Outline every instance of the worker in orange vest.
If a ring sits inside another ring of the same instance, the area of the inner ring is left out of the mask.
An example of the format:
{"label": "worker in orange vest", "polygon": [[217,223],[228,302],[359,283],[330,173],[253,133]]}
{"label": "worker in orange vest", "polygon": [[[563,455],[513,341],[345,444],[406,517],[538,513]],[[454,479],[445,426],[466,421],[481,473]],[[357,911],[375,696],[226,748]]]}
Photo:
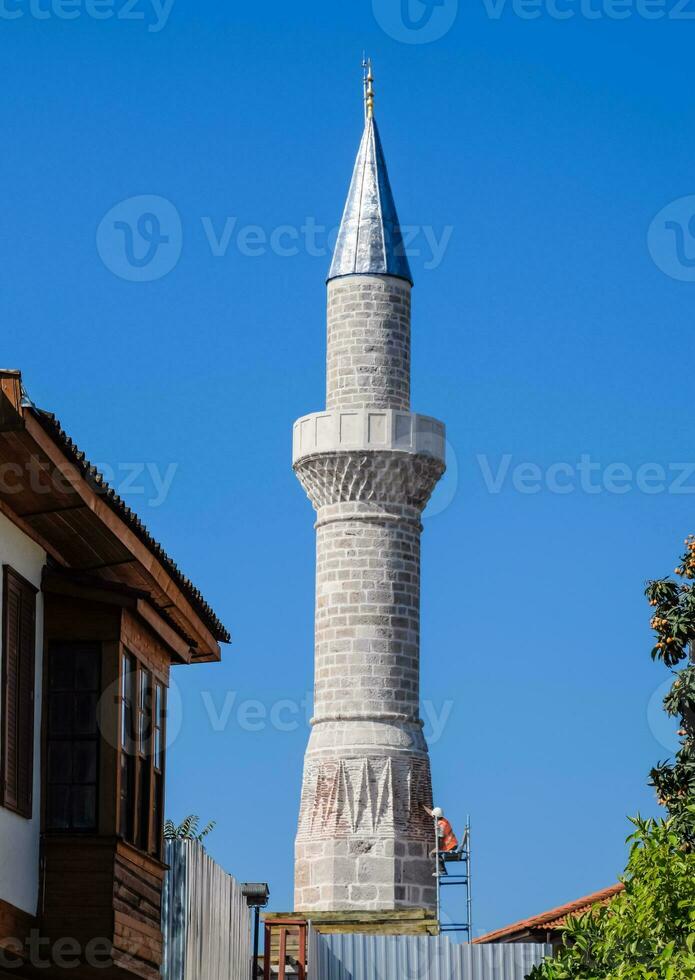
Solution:
{"label": "worker in orange vest", "polygon": [[[425,806],[424,808],[428,814],[436,820],[437,824],[438,850],[440,854],[446,854],[455,851],[458,846],[458,840],[449,821],[444,817],[442,809],[438,807],[431,809]],[[431,853],[431,856],[435,856],[437,852],[436,850]]]}

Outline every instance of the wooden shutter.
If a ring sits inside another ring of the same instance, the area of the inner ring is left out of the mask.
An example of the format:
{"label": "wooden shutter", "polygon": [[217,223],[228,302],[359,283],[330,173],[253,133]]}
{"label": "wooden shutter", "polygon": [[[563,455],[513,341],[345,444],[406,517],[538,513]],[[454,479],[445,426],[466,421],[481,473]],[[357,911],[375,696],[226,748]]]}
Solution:
{"label": "wooden shutter", "polygon": [[36,589],[8,566],[4,566],[3,573],[2,720],[1,768],[0,791],[2,805],[29,819],[32,815],[32,802],[34,739],[35,643],[35,623]]}

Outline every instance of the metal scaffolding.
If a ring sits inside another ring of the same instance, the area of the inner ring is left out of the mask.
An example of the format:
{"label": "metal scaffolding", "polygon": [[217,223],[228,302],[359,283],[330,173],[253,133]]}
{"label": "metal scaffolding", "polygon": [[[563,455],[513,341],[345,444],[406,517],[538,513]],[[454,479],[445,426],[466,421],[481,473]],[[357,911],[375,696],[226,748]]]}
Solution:
{"label": "metal scaffolding", "polygon": [[[437,919],[441,933],[465,933],[467,943],[472,941],[472,901],[471,878],[471,832],[470,817],[468,815],[461,842],[455,851],[444,853],[439,850],[439,834],[436,832],[436,868],[435,873],[436,885]],[[446,886],[463,886],[465,890],[465,921],[443,924],[441,916],[441,888]],[[452,870],[455,865],[460,866],[457,871]],[[438,828],[435,819],[435,833]]]}

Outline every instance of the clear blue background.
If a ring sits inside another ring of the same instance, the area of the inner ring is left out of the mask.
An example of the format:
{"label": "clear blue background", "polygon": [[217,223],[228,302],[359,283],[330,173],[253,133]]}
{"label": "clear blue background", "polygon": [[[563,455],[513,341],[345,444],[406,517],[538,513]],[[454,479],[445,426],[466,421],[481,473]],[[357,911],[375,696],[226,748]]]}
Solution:
{"label": "clear blue background", "polygon": [[[324,406],[324,257],[243,256],[233,242],[224,256],[212,256],[200,218],[273,227],[338,222],[361,129],[360,57],[364,46],[375,60],[380,125],[401,220],[453,231],[444,260],[435,270],[414,257],[414,408],[446,420],[456,470],[440,491],[440,512],[425,522],[423,578],[423,697],[454,709],[432,756],[437,799],[459,827],[470,811],[474,832],[476,934],[608,885],[624,866],[628,813],[655,813],[646,772],[666,751],[648,722],[648,701],[665,676],[651,663],[644,580],[669,571],[694,518],[692,494],[519,494],[508,480],[499,494],[488,493],[476,454],[545,466],[588,454],[603,465],[692,460],[693,285],[667,278],[651,260],[646,243],[648,223],[668,201],[695,192],[693,21],[520,19],[511,9],[491,20],[481,0],[466,0],[450,32],[433,44],[403,44],[378,27],[370,2],[231,5],[206,0],[177,0],[163,30],[149,32],[150,7],[143,21],[21,17],[0,22],[2,119],[1,361],[21,369],[34,402],[55,412],[91,459],[117,467],[136,462],[179,467],[164,505],[148,506],[149,494],[123,493],[228,624],[235,638],[220,664],[175,670],[183,701],[183,725],[170,751],[167,813],[178,819],[193,811],[218,821],[208,849],[235,877],[270,881],[274,910],[291,908],[292,849],[306,729],[247,731],[237,707],[246,700],[303,699],[312,684],[313,513],[290,468],[290,432],[295,417]],[[167,277],[151,283],[124,282],[102,264],[95,243],[97,225],[114,203],[139,194],[160,195],[175,204],[184,227],[181,258]],[[202,692],[220,708],[228,691],[237,698],[223,732],[211,725]]]}

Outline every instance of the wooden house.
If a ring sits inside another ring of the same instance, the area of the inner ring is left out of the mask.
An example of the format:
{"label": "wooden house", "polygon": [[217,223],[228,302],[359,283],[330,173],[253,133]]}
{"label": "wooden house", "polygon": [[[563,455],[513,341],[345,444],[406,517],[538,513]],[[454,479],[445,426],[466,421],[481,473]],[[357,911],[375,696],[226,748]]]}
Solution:
{"label": "wooden house", "polygon": [[216,661],[230,636],[204,598],[69,438],[53,415],[38,409],[24,396],[19,371],[0,371],[0,547],[2,616],[0,702],[0,977],[157,978],[162,957],[161,908],[167,690],[171,665]]}

